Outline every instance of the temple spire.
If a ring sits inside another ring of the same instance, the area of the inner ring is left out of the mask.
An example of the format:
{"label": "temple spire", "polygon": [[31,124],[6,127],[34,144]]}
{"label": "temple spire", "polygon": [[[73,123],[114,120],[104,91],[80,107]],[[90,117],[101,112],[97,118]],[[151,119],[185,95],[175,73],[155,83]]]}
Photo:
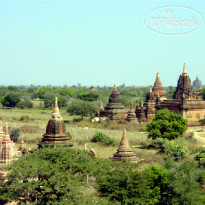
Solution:
{"label": "temple spire", "polygon": [[183,73],[183,75],[187,75],[185,64],[184,62],[183,71],[182,75]]}
{"label": "temple spire", "polygon": [[6,121],[5,134],[5,135],[3,139],[3,143],[6,142],[11,142],[11,141],[8,131],[8,124]]}
{"label": "temple spire", "polygon": [[150,88],[149,92],[152,93],[152,86],[150,86]]}
{"label": "temple spire", "polygon": [[53,114],[59,114],[59,110],[57,96],[55,99],[54,109],[53,110]]}

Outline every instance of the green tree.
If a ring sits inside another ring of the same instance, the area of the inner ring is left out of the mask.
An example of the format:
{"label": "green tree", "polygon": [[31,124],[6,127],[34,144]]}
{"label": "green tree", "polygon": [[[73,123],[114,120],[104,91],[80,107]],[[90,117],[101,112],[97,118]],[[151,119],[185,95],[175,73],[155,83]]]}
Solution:
{"label": "green tree", "polygon": [[44,99],[45,96],[44,96],[47,91],[51,91],[52,93],[53,89],[54,88],[48,87],[41,87],[43,88],[39,88],[37,91],[37,93],[36,93],[38,98],[43,99]]}
{"label": "green tree", "polygon": [[72,97],[73,95],[73,91],[68,88],[64,88],[66,89],[61,89],[59,93],[60,93],[60,95],[64,96],[68,96],[68,95]]}
{"label": "green tree", "polygon": [[18,108],[24,109],[25,108],[32,108],[33,106],[33,104],[30,98],[26,97],[24,97],[18,104]]}
{"label": "green tree", "polygon": [[154,118],[151,122],[147,124],[146,129],[148,133],[148,137],[153,139],[154,140],[158,138],[166,138],[170,140],[177,138],[180,134],[184,134],[182,133],[188,128],[186,127],[187,121],[180,115],[176,114],[172,112],[167,109],[162,109],[164,110],[159,110]]}
{"label": "green tree", "polygon": [[20,101],[20,94],[15,92],[12,92],[8,94],[1,99],[1,102],[3,106],[10,107],[16,107],[17,105]]}
{"label": "green tree", "polygon": [[94,159],[86,152],[71,150],[70,148],[61,146],[54,149],[46,148],[32,154],[20,157],[18,160],[14,161],[12,165],[6,168],[11,171],[7,174],[6,178],[0,181],[0,203],[5,204],[8,202],[17,201],[21,204],[25,203],[42,204],[109,204],[107,200],[98,198],[94,195],[90,194],[89,188],[85,187],[85,176],[89,175],[93,176],[98,173],[96,168],[100,161],[102,160]]}
{"label": "green tree", "polygon": [[90,116],[94,115],[97,111],[97,106],[92,103],[88,102],[78,101],[74,101],[72,102],[71,102],[67,109],[67,112],[71,115],[80,115],[82,120],[83,120],[84,115],[85,116]]}
{"label": "green tree", "polygon": [[80,93],[78,96],[79,99],[87,101],[97,101],[99,98],[99,94],[98,94],[94,92],[83,92],[85,93]]}

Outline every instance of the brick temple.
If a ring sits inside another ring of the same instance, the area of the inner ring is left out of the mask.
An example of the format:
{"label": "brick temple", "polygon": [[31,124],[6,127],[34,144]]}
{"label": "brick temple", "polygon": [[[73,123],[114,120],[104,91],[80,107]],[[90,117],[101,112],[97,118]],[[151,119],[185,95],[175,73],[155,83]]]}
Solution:
{"label": "brick temple", "polygon": [[133,108],[131,105],[130,111],[126,110],[121,101],[120,96],[115,85],[114,88],[110,96],[109,101],[107,105],[104,109],[99,111],[99,117],[103,118],[103,117],[108,119],[115,120],[123,119],[128,121],[132,121],[136,118],[135,122],[140,123],[144,123],[152,121],[157,111],[163,109],[167,109],[184,117],[188,122],[188,126],[195,126],[199,125],[199,120],[205,118],[205,102],[202,98],[202,90],[194,91],[192,85],[191,80],[186,70],[185,64],[183,65],[183,71],[178,80],[177,86],[174,94],[173,99],[166,99],[166,93],[160,78],[160,73],[157,73],[156,79],[154,83],[154,86],[150,88],[146,96],[145,102],[137,103],[135,111],[133,113]]}
{"label": "brick temple", "polygon": [[48,122],[46,129],[46,133],[43,136],[42,141],[38,144],[38,148],[49,147],[54,147],[57,145],[64,145],[69,144],[68,140],[70,139],[68,135],[67,136],[66,131],[63,119],[60,114],[57,98],[55,98],[55,103],[52,115],[49,121]]}

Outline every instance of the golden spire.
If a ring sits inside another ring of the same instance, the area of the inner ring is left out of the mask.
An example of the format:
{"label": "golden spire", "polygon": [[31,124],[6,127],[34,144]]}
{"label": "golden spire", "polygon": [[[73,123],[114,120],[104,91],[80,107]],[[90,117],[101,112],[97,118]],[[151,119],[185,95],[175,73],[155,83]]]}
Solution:
{"label": "golden spire", "polygon": [[141,106],[143,109],[143,101],[141,101]]}
{"label": "golden spire", "polygon": [[59,114],[59,110],[57,96],[55,99],[55,103],[54,107],[53,114]]}
{"label": "golden spire", "polygon": [[122,138],[120,142],[120,147],[119,145],[118,151],[124,151],[129,149],[130,151],[130,146],[129,145],[127,136],[125,127],[123,130],[123,134]]}
{"label": "golden spire", "polygon": [[149,92],[152,93],[152,86],[150,86],[150,88]]}
{"label": "golden spire", "polygon": [[5,135],[3,139],[3,143],[6,142],[11,142],[11,141],[8,131],[8,124],[6,121],[5,134]]}
{"label": "golden spire", "polygon": [[183,71],[182,75],[183,73],[183,75],[187,75],[185,64],[184,62]]}
{"label": "golden spire", "polygon": [[160,78],[160,72],[157,72],[157,74],[156,78]]}

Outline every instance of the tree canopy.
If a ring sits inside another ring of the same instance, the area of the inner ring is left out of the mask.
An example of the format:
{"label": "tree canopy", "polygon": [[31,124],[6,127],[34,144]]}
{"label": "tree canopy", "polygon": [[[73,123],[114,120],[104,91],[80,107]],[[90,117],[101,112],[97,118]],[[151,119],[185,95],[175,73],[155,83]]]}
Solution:
{"label": "tree canopy", "polygon": [[177,138],[178,136],[184,132],[187,128],[186,126],[187,122],[181,115],[173,113],[167,109],[162,109],[164,110],[159,110],[152,121],[153,122],[148,123],[146,127],[146,129],[148,133],[148,137],[152,138],[154,140],[158,138],[166,138],[170,140]]}

